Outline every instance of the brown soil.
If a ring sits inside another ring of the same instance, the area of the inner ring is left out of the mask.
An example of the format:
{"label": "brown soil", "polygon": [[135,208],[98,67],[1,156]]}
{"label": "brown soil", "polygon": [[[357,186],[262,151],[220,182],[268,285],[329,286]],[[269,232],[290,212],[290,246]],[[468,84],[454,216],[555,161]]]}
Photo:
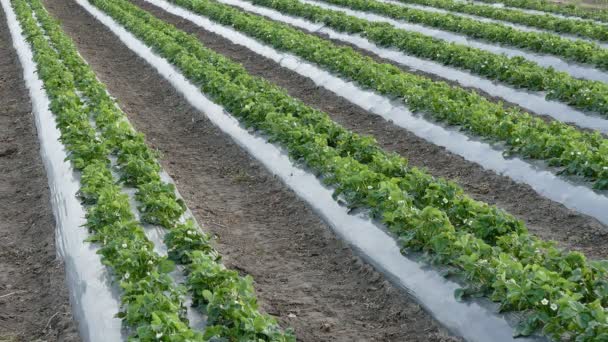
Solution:
{"label": "brown soil", "polygon": [[453,341],[419,305],[393,286],[371,267],[364,263],[331,232],[330,228],[284,185],[184,100],[156,71],[130,51],[111,33],[76,4],[68,0],[46,0],[50,13],[62,21],[64,30],[73,38],[79,50],[118,101],[138,130],[146,134],[148,143],[163,153],[163,166],[175,179],[181,192],[196,218],[211,232],[219,236],[216,246],[222,255],[227,266],[253,276],[261,305],[265,311],[278,317],[282,325],[294,327],[299,340],[306,341]]}
{"label": "brown soil", "polygon": [[318,87],[310,80],[248,50],[167,12],[142,0],[133,0],[134,3],[183,30],[196,35],[204,45],[242,64],[251,74],[265,78],[287,90],[289,94],[329,114],[335,121],[356,132],[374,136],[385,149],[396,152],[407,158],[412,165],[426,168],[433,175],[450,179],[459,183],[469,195],[479,200],[499,206],[526,222],[531,232],[540,237],[557,241],[563,247],[581,251],[591,258],[608,258],[608,228],[594,219],[571,210],[540,195],[527,185],[516,183],[509,178],[484,169],[477,164],[468,161],[420,138],[410,132],[352,104],[348,101],[323,88]]}
{"label": "brown soil", "polygon": [[80,341],[71,314],[63,266],[56,256],[54,221],[50,205],[47,181],[39,152],[39,146],[28,92],[22,79],[22,72],[10,38],[4,13],[0,7],[0,175],[0,262],[0,341]]}

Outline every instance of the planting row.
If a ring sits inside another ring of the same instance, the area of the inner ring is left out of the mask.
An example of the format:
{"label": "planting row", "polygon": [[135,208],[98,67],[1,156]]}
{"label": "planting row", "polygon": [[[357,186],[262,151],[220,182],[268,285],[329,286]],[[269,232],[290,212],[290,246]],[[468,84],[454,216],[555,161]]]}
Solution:
{"label": "planting row", "polygon": [[593,181],[596,188],[605,189],[608,185],[608,157],[604,152],[608,147],[608,142],[598,133],[583,132],[560,122],[547,123],[540,119],[513,109],[506,109],[500,104],[493,103],[473,92],[405,72],[389,64],[381,64],[361,55],[350,48],[337,46],[331,42],[264,18],[243,12],[212,0],[191,1],[175,0],[174,2],[223,24],[263,41],[280,50],[286,51],[319,65],[347,79],[354,80],[363,86],[385,95],[403,100],[412,110],[430,115],[436,120],[459,126],[478,136],[505,143],[509,153],[547,161],[552,165],[561,166],[563,173],[579,175]]}
{"label": "planting row", "polygon": [[272,8],[286,14],[305,18],[314,22],[321,23],[340,32],[359,35],[381,46],[394,47],[407,54],[435,61],[442,64],[463,69],[492,80],[496,80],[520,88],[525,88],[532,91],[545,91],[547,99],[556,99],[577,108],[608,115],[608,84],[597,81],[576,79],[564,72],[559,72],[552,68],[544,68],[533,62],[520,57],[509,57],[462,45],[454,44],[418,33],[396,28],[386,23],[372,22],[347,15],[341,12],[323,8],[293,0],[250,0],[253,4]]}
{"label": "planting row", "polygon": [[522,48],[534,52],[554,55],[570,61],[589,64],[604,70],[608,70],[608,50],[602,48],[597,44],[588,41],[580,40],[574,41],[555,34],[540,32],[527,32],[518,30],[511,27],[495,23],[485,23],[470,18],[449,14],[435,13],[419,9],[405,7],[389,3],[385,3],[373,0],[321,0],[324,2],[356,10],[374,13],[395,19],[402,20],[448,31],[459,33],[475,39],[482,39],[490,42]]}
{"label": "planting row", "polygon": [[327,184],[335,187],[335,196],[340,196],[352,207],[369,207],[373,216],[380,218],[398,236],[405,247],[430,252],[436,262],[448,264],[471,285],[456,295],[484,294],[501,303],[503,310],[531,310],[531,314],[518,332],[526,334],[542,327],[545,333],[556,338],[570,336],[589,341],[608,332],[603,306],[608,298],[601,290],[606,282],[606,265],[602,262],[589,262],[582,254],[559,251],[553,244],[530,236],[522,223],[497,208],[472,200],[456,185],[442,179],[436,179],[418,169],[409,167],[402,157],[382,151],[372,138],[360,136],[346,130],[329,119],[327,114],[315,110],[288,96],[285,91],[259,78],[250,76],[241,66],[206,48],[196,39],[123,0],[93,0],[92,3],[173,64],[192,82],[201,86],[201,90],[247,126],[253,127],[288,150],[292,158],[306,165],[320,175]]}
{"label": "planting row", "polygon": [[[180,222],[186,207],[176,196],[173,186],[160,180],[160,168],[155,155],[145,144],[143,136],[134,130],[85,62],[81,59],[71,41],[44,9],[38,0],[14,0],[13,4],[25,34],[34,51],[35,60],[61,131],[61,139],[69,152],[69,158],[76,169],[82,172],[80,196],[87,207],[87,227],[91,232],[90,242],[99,243],[103,263],[110,267],[121,290],[122,311],[119,315],[130,329],[130,337],[139,341],[204,341],[215,338],[237,340],[294,341],[291,332],[282,333],[274,319],[259,313],[250,277],[240,277],[236,272],[227,270],[219,263],[220,257],[211,247],[209,237],[199,231],[192,221]],[[162,225],[169,230],[166,239],[170,260],[153,252],[153,245],[146,237],[142,226],[136,221],[129,204],[128,196],[122,192],[122,185],[135,186],[142,222]],[[184,295],[187,289],[191,291],[195,303],[208,317],[207,326],[204,332],[192,331],[185,316]],[[183,264],[188,274],[187,287],[176,286],[169,274],[174,268],[174,261]],[[113,178],[109,156],[116,156],[120,183]]]}
{"label": "planting row", "polygon": [[608,41],[608,26],[599,24],[593,22],[561,18],[549,15],[531,14],[516,10],[495,7],[451,0],[397,0],[406,4],[415,4],[427,6],[484,17],[511,22],[557,32],[570,34],[602,41]]}
{"label": "planting row", "polygon": [[608,10],[593,8],[583,8],[574,4],[561,4],[546,0],[478,0],[476,1],[493,4],[502,4],[513,7],[518,8],[534,10],[550,13],[554,13],[563,15],[595,20],[608,23]]}
{"label": "planting row", "polygon": [[[61,63],[58,56],[39,29],[30,9],[24,1],[16,0],[13,4],[22,27],[33,49],[39,75],[42,79],[51,102],[51,109],[55,113],[63,143],[69,151],[69,157],[74,167],[82,172],[81,183],[81,195],[84,201],[90,205],[87,209],[87,228],[92,232],[91,241],[99,242],[101,246],[100,251],[104,263],[112,266],[115,279],[120,282],[123,292],[123,309],[125,313],[136,312],[144,297],[138,295],[138,284],[147,283],[147,289],[156,303],[161,303],[172,311],[162,310],[160,321],[170,321],[176,330],[192,334],[186,323],[179,316],[182,306],[181,295],[170,278],[166,274],[171,264],[152,251],[152,244],[146,239],[143,229],[134,219],[127,197],[115,183],[110,172],[109,149],[103,140],[97,138],[95,130],[89,123],[89,112],[76,94],[71,76]],[[144,309],[141,314],[130,319],[130,325],[139,330],[138,336],[153,336],[165,330],[161,328],[155,331],[149,318],[153,313]],[[141,267],[130,267],[129,263],[120,264],[121,260],[129,260],[134,264],[144,261]]]}

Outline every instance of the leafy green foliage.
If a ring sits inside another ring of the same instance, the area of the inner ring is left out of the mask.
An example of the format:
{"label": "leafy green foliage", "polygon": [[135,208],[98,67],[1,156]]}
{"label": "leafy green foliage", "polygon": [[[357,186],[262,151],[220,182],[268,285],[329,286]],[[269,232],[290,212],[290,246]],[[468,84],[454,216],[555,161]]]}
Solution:
{"label": "leafy green foliage", "polygon": [[188,271],[188,284],[193,290],[193,298],[197,304],[203,306],[208,317],[208,322],[204,337],[211,339],[221,337],[227,338],[232,341],[290,341],[292,336],[284,334],[279,330],[275,320],[259,313],[251,277],[240,277],[237,272],[226,269],[219,261],[219,254],[209,246],[210,238],[198,230],[190,220],[184,224],[178,225],[167,234],[165,240],[169,249],[169,254],[171,258],[185,265]]}
{"label": "leafy green foliage", "polygon": [[[552,338],[565,340],[594,341],[608,333],[608,325],[603,313],[608,300],[606,296],[607,262],[589,262],[581,253],[561,251],[553,243],[540,240],[530,235],[522,223],[500,209],[469,199],[457,185],[441,179],[436,179],[418,169],[409,167],[402,157],[382,151],[372,138],[359,136],[332,122],[326,114],[315,110],[290,97],[282,90],[261,79],[250,76],[241,66],[202,46],[196,38],[180,31],[124,0],[91,0],[94,4],[171,62],[204,92],[247,126],[255,128],[286,148],[293,159],[311,168],[351,206],[369,207],[374,216],[382,220],[400,240],[404,250],[418,250],[429,254],[435,261],[453,268],[470,285],[456,294],[462,297],[484,295],[500,303],[503,310],[518,310],[532,313],[517,333],[529,334],[539,329]],[[217,323],[233,316],[235,308],[244,308],[255,305],[255,301],[238,299],[251,291],[249,280],[236,278],[235,274],[217,264],[218,256],[206,246],[207,237],[195,239],[196,231],[187,225],[175,227],[167,237],[170,255],[176,262],[198,264],[190,267],[189,283],[194,289],[197,302],[207,306],[209,315]],[[261,331],[268,333],[261,320],[250,317],[232,326],[223,324],[207,333],[238,329],[248,336],[259,336]],[[211,284],[233,284],[238,290],[228,293],[221,287],[210,288]],[[240,13],[223,9],[223,18],[238,18]],[[196,1],[195,8],[207,5],[207,1]]]}

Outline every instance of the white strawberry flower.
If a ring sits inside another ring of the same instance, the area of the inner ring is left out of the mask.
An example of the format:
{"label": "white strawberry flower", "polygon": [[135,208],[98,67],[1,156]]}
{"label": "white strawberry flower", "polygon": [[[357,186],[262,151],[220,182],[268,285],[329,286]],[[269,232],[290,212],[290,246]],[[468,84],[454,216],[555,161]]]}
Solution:
{"label": "white strawberry flower", "polygon": [[557,311],[558,307],[557,304],[553,303],[550,305],[551,310],[556,311]]}
{"label": "white strawberry flower", "polygon": [[549,301],[545,298],[544,297],[541,301],[541,304],[545,306],[548,305]]}

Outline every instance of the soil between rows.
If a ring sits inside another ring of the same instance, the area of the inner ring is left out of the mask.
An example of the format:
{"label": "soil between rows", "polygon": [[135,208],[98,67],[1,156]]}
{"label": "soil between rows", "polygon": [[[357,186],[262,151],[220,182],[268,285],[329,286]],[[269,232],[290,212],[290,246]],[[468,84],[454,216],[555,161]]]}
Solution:
{"label": "soil between rows", "polygon": [[196,218],[211,232],[219,236],[216,245],[227,266],[253,276],[262,308],[279,319],[282,325],[293,327],[300,341],[453,341],[421,307],[363,262],[331,232],[330,228],[303,202],[276,178],[191,106],[151,67],[133,53],[102,25],[71,0],[47,0],[46,5],[52,15],[61,20],[65,31],[71,36],[79,50],[118,101],[138,130],[146,134],[148,143],[163,153],[162,164],[176,181],[179,189]]}
{"label": "soil between rows", "polygon": [[72,318],[63,265],[56,256],[55,241],[55,224],[50,203],[48,185],[39,150],[39,144],[28,92],[23,81],[21,68],[9,34],[5,14],[0,6],[0,209],[0,284],[0,341],[80,341]]}
{"label": "soil between rows", "polygon": [[171,14],[142,0],[131,0],[136,4],[164,20],[187,32],[194,34],[206,46],[242,64],[251,74],[262,77],[284,88],[292,96],[299,99],[312,106],[328,113],[332,119],[349,129],[361,134],[373,135],[384,149],[398,153],[408,159],[411,165],[425,168],[433,175],[453,180],[460,184],[470,196],[476,199],[499,206],[526,222],[531,232],[542,238],[557,241],[562,247],[583,252],[591,258],[608,258],[608,228],[595,219],[569,209],[540,195],[528,185],[517,183],[509,178],[484,169],[480,166],[416,136],[412,133],[387,121],[380,117],[357,106],[327,90],[314,84],[311,80],[280,66],[276,63],[230,41],[197,26],[186,20]]}

